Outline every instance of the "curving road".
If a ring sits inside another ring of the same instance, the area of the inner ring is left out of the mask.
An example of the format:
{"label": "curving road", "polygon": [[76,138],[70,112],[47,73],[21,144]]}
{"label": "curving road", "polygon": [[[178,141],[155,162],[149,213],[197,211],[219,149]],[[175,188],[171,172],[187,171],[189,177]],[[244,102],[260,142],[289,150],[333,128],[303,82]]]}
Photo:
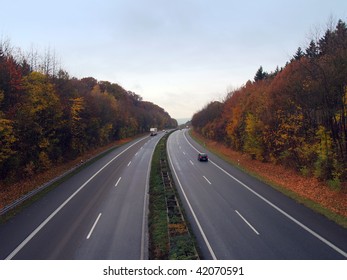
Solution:
{"label": "curving road", "polygon": [[0,258],[6,259],[146,259],[148,254],[147,233],[148,181],[151,158],[156,144],[161,137],[159,133],[156,137],[146,137],[136,140],[117,149],[98,160],[67,180],[59,186],[16,216],[4,224],[0,225]]}
{"label": "curving road", "polygon": [[209,154],[210,162],[198,162],[197,157],[198,151],[205,150],[191,138],[186,130],[180,130],[170,135],[167,146],[170,164],[184,205],[194,232],[197,237],[200,249],[205,259],[347,259],[347,230],[339,226],[320,215],[299,204],[270,187],[227,163],[212,154]]}

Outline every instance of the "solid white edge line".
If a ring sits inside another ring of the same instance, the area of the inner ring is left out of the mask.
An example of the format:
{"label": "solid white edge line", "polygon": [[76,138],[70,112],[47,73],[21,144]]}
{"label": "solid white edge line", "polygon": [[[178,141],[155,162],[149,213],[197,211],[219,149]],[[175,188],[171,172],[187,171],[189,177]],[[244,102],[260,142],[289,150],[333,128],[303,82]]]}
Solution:
{"label": "solid white edge line", "polygon": [[[300,222],[280,208],[249,187],[241,181],[236,178],[230,174],[211,160],[209,160],[209,161],[227,175],[234,180],[251,192],[259,198],[275,209],[279,212],[298,225],[321,241],[334,250],[339,253],[346,258],[347,258],[347,253],[323,237]],[[188,140],[185,134],[185,133],[183,134],[186,140],[191,147],[198,152],[199,152]]]}
{"label": "solid white edge line", "polygon": [[[171,157],[169,152],[168,151],[168,156],[170,164],[174,173],[181,190],[184,197],[192,214],[197,225],[202,236],[209,251],[211,255],[213,260],[217,260],[217,258],[207,238],[193,209],[189,201],[185,192],[179,179],[176,171],[172,162]],[[169,145],[167,145],[167,149],[169,149]]]}
{"label": "solid white edge line", "polygon": [[152,154],[148,168],[147,173],[146,183],[145,187],[145,191],[143,207],[142,229],[141,245],[140,252],[140,259],[143,260],[147,259],[149,257],[145,253],[148,242],[146,242],[147,240],[148,233],[146,223],[147,225],[147,212],[149,197],[149,178],[151,167],[151,165],[153,154]]}
{"label": "solid white edge line", "polygon": [[82,190],[85,186],[103,170],[117,158],[129,149],[144,139],[145,138],[141,138],[141,139],[137,141],[118,154],[118,155],[113,158],[100,169],[92,176],[81,186],[67,199],[51,214],[25,239],[5,258],[5,260],[9,260],[13,258],[34,236],[56,215],[66,204]]}
{"label": "solid white edge line", "polygon": [[258,235],[260,235],[258,231],[243,217],[236,209],[235,211],[247,225]]}
{"label": "solid white edge line", "polygon": [[116,187],[117,187],[122,177],[119,177],[119,178],[116,183],[115,186]]}
{"label": "solid white edge line", "polygon": [[99,214],[92,227],[89,233],[86,238],[87,239],[89,239],[91,236],[93,232],[95,227],[96,227],[96,225],[98,222],[102,214],[103,213],[99,213]]}
{"label": "solid white edge line", "polygon": [[149,184],[151,168],[152,161],[155,147],[160,140],[162,138],[159,138],[156,143],[153,150],[149,163],[147,171],[147,176],[146,180],[145,191],[143,209],[142,231],[140,259],[143,260],[148,259],[148,219],[149,191]]}
{"label": "solid white edge line", "polygon": [[211,182],[204,176],[203,177],[211,186]]}

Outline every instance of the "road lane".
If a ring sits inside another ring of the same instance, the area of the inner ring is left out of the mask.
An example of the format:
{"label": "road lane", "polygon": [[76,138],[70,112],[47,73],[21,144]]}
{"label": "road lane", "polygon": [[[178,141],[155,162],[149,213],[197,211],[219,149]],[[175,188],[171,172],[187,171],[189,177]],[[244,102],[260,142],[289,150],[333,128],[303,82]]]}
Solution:
{"label": "road lane", "polygon": [[[0,258],[31,259],[105,259],[109,258],[122,259],[139,259],[145,256],[144,241],[143,221],[145,216],[146,204],[146,188],[149,164],[154,147],[160,137],[145,137],[121,147],[95,162],[67,180],[58,187],[6,223],[0,226]],[[127,219],[127,227],[120,227],[118,232],[125,236],[131,236],[131,238],[119,240],[116,244],[128,244],[127,250],[120,250],[116,247],[111,247],[116,243],[112,241],[102,240],[104,246],[90,246],[93,240],[111,237],[113,241],[117,238],[109,232],[115,229],[117,224],[124,225]],[[89,239],[86,238],[96,218],[101,212],[102,214]],[[127,177],[138,178],[132,181],[127,181]],[[115,184],[120,177],[119,185],[115,189]],[[137,236],[133,237],[132,232],[136,232]],[[97,237],[101,231],[103,237]],[[139,231],[138,224],[139,220],[141,225]],[[136,219],[134,224],[131,219]],[[129,161],[133,163],[128,166]]]}
{"label": "road lane", "polygon": [[[347,257],[346,230],[307,209],[261,182],[239,171],[211,154],[209,163],[197,161],[197,150],[203,151],[203,148],[192,141],[185,131],[178,131],[171,135],[168,141],[168,151],[171,163],[193,210],[194,214],[188,211],[203,253],[206,258],[212,258],[213,252],[218,259],[342,259]],[[196,220],[198,220],[203,231],[199,230]],[[283,206],[284,210],[275,208],[276,205]],[[205,235],[209,243],[208,246],[202,235]],[[195,160],[194,166],[189,162]],[[183,201],[189,209],[187,201]],[[207,249],[211,245],[212,251]],[[194,143],[193,148],[189,142]],[[198,219],[193,219],[195,214]],[[243,182],[247,182],[246,188]]]}
{"label": "road lane", "polygon": [[[119,180],[116,188],[112,187],[99,210],[102,214],[102,218],[95,229],[92,238],[83,242],[78,250],[75,258],[80,259],[141,259],[146,258],[144,251],[146,246],[146,233],[147,225],[145,222],[147,212],[144,209],[145,199],[148,192],[148,181],[150,160],[156,143],[160,137],[153,137],[135,154],[131,160],[131,164],[128,163],[121,174],[121,180]],[[112,180],[115,182],[116,178]]]}

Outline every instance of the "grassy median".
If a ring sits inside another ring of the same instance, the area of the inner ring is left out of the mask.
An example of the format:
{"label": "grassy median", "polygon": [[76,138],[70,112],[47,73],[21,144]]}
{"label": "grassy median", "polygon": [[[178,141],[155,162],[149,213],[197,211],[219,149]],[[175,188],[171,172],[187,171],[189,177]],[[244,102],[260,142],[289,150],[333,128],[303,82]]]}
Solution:
{"label": "grassy median", "polygon": [[170,259],[199,259],[195,244],[195,240],[184,217],[184,211],[180,205],[180,201],[173,181],[171,177],[171,173],[167,162],[166,147],[167,138],[169,134],[167,134],[159,141],[153,154],[150,177],[149,204],[149,259],[165,260]]}

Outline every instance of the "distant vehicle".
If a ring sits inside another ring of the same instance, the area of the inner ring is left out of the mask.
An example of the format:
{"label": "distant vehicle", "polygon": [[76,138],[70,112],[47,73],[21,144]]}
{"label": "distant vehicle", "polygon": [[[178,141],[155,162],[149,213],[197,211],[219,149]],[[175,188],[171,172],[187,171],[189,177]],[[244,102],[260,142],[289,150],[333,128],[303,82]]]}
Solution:
{"label": "distant vehicle", "polygon": [[157,135],[157,128],[150,128],[150,132],[151,134],[149,135],[153,136]]}
{"label": "distant vehicle", "polygon": [[200,161],[204,161],[208,162],[208,155],[205,153],[199,153],[198,156],[198,160]]}

